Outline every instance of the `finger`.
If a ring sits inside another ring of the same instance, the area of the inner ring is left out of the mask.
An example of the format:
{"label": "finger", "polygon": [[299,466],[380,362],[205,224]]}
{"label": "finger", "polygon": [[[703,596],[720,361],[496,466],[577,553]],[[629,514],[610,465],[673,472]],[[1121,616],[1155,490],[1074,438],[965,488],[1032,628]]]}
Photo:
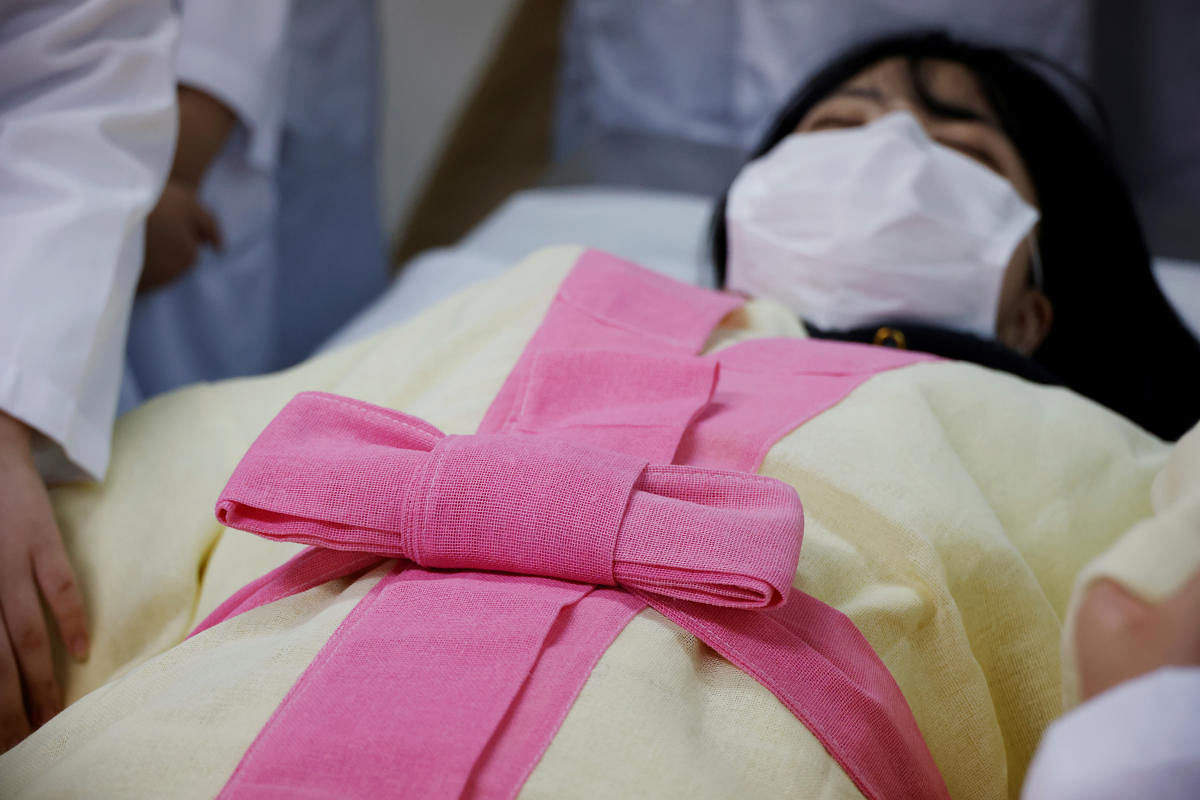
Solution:
{"label": "finger", "polygon": [[5,752],[30,734],[30,727],[25,714],[18,669],[8,632],[0,615],[0,752]]}
{"label": "finger", "polygon": [[78,661],[86,659],[89,646],[85,606],[74,573],[57,532],[53,542],[34,553],[34,570],[41,592],[55,619],[60,635],[70,654]]}
{"label": "finger", "polygon": [[219,223],[213,214],[197,202],[193,207],[193,220],[198,239],[209,244],[219,251],[223,248],[223,239]]}
{"label": "finger", "polygon": [[1099,578],[1091,584],[1084,595],[1076,619],[1075,643],[1083,700],[1092,697],[1122,682],[1152,669],[1154,660],[1159,657],[1153,638],[1158,609],[1127,591],[1119,584],[1107,578]]}
{"label": "finger", "polygon": [[32,576],[27,574],[24,578],[6,582],[0,604],[3,608],[3,615],[29,705],[29,718],[34,727],[39,726],[61,710],[61,695],[54,675],[49,640]]}

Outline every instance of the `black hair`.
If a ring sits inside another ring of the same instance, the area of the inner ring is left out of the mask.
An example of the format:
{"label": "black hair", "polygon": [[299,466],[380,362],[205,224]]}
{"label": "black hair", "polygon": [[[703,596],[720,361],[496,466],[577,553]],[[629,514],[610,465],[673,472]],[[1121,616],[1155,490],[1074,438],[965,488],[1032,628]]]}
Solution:
{"label": "black hair", "polygon": [[[1152,272],[1149,251],[1128,190],[1103,139],[1078,114],[1042,71],[1049,70],[1058,81],[1071,84],[1091,105],[1101,124],[1104,114],[1085,86],[1065,69],[1036,54],[956,40],[939,31],[888,36],[861,44],[841,54],[801,85],[782,108],[749,158],[762,156],[793,131],[810,109],[843,83],[879,61],[893,57],[906,57],[917,97],[934,115],[961,116],[960,110],[938,102],[922,84],[919,68],[921,60],[936,59],[960,63],[972,72],[1032,178],[1041,211],[1038,240],[1043,270],[1043,290],[1052,303],[1054,316],[1049,334],[1031,358],[1070,388],[1105,405],[1162,437],[1176,439],[1200,418],[1200,403],[1193,402],[1188,387],[1200,373],[1200,345],[1184,326],[1160,290]],[[712,220],[712,258],[719,286],[724,284],[726,259],[725,196],[721,197]]]}

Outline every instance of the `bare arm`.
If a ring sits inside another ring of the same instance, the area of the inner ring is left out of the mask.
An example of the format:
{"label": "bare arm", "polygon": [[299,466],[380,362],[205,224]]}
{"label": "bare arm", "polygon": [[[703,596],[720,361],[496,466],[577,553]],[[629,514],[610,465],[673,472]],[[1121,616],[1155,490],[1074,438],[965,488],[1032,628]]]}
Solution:
{"label": "bare arm", "polygon": [[201,205],[197,196],[203,177],[228,138],[236,121],[235,113],[216,98],[198,89],[181,84],[178,90],[180,121],[178,142],[169,179],[155,207],[148,217],[144,264],[138,288],[140,292],[166,284],[183,274],[195,263],[199,247],[205,243],[218,248],[222,243],[219,226],[212,213]]}
{"label": "bare arm", "polygon": [[209,166],[226,142],[236,121],[235,113],[217,98],[198,89],[181,84],[178,91],[180,114],[180,128],[179,139],[169,179],[184,183],[194,188],[198,187]]}

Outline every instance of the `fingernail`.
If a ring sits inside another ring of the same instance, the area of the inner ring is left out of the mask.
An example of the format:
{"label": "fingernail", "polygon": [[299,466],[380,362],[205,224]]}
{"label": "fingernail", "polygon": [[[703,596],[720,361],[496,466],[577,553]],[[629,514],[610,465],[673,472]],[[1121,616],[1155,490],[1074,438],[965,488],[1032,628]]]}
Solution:
{"label": "fingernail", "polygon": [[87,658],[88,650],[88,641],[87,637],[81,635],[74,638],[71,643],[70,647],[72,655],[75,659],[81,661]]}

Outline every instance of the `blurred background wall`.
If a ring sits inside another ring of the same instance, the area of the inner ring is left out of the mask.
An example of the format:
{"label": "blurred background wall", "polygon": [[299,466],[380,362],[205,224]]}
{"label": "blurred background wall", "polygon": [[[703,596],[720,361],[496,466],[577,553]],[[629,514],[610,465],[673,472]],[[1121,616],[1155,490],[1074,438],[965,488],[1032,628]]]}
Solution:
{"label": "blurred background wall", "polygon": [[1200,40],[1200,4],[1193,0],[1144,0],[1134,3],[1099,0],[551,0],[380,0],[380,34],[383,39],[383,214],[397,264],[427,247],[451,244],[512,192],[535,184],[594,183],[710,193],[722,189],[767,118],[806,73],[852,41],[888,31],[917,27],[945,27],[955,34],[1038,50],[1094,83],[1112,118],[1113,142],[1139,204],[1155,253],[1200,261]]}
{"label": "blurred background wall", "polygon": [[382,100],[380,104],[381,188],[381,211],[385,228],[394,238],[400,234],[454,127],[481,80],[520,0],[378,0],[379,35],[382,41],[380,71]]}

